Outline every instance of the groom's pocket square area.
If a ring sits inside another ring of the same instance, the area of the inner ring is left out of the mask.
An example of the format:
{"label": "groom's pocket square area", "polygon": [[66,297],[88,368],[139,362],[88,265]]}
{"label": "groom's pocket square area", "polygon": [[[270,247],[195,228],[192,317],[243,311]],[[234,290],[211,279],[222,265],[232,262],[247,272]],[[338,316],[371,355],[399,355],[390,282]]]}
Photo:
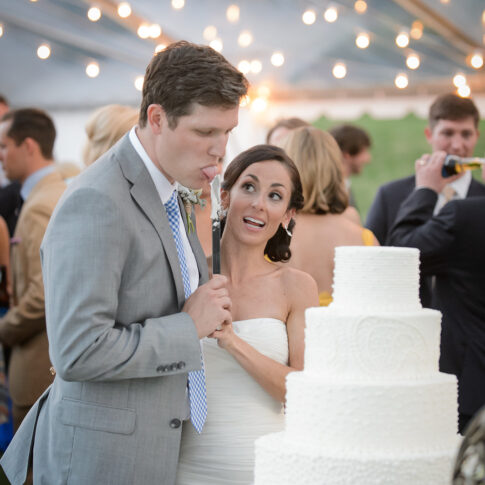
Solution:
{"label": "groom's pocket square area", "polygon": [[127,408],[118,408],[81,401],[68,398],[63,398],[59,403],[57,407],[58,416],[61,422],[66,425],[113,433],[124,434],[128,435],[133,433],[135,428],[136,416],[135,410]]}

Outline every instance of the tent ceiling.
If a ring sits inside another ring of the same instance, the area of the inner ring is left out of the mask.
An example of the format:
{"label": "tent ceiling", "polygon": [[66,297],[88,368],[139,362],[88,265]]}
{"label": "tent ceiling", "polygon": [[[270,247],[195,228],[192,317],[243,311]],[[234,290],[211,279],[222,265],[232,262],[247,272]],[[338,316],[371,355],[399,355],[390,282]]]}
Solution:
{"label": "tent ceiling", "polygon": [[[186,0],[184,9],[173,10],[170,0],[131,0],[133,15],[125,20],[118,18],[115,12],[118,0],[87,0],[0,0],[0,19],[4,32],[0,40],[1,81],[0,92],[8,97],[14,105],[30,105],[67,109],[96,106],[113,102],[138,104],[141,95],[134,87],[134,79],[142,74],[153,53],[156,41],[140,39],[135,33],[137,22],[143,20],[161,25],[164,40],[186,39],[198,43],[206,43],[202,33],[209,24],[215,26],[223,44],[222,53],[236,65],[243,59],[262,61],[262,72],[247,75],[254,86],[268,85],[274,98],[328,97],[395,93],[394,78],[399,71],[407,72],[410,86],[399,93],[430,93],[452,89],[451,78],[459,70],[466,74],[473,93],[485,92],[484,68],[477,71],[466,65],[466,56],[476,49],[484,51],[485,19],[485,2],[481,0],[386,0],[367,0],[368,8],[365,14],[358,14],[354,9],[354,0],[325,1],[321,0]],[[412,39],[408,48],[402,49],[396,46],[394,40],[399,31],[409,28],[417,18],[424,23],[422,39]],[[405,57],[412,50],[421,57],[421,66],[413,72],[405,67]],[[226,17],[226,9],[232,3],[240,5],[240,17],[238,23],[230,23]],[[363,50],[355,47],[355,37],[361,30],[370,34],[370,46]],[[99,5],[104,13],[98,22],[90,22],[85,14],[90,5]],[[90,60],[98,61],[100,68],[99,76],[90,80],[83,71]],[[36,48],[46,41],[52,48],[51,56],[45,62],[36,57]],[[332,77],[332,67],[339,60],[347,65],[347,76],[340,80]],[[250,30],[254,39],[250,47],[240,47],[237,41],[241,30]],[[325,22],[322,13],[331,5],[338,7],[339,17],[335,23]],[[301,20],[302,12],[311,7],[317,14],[317,21],[308,27]],[[278,68],[271,65],[270,59],[273,51],[283,51],[286,62]]]}

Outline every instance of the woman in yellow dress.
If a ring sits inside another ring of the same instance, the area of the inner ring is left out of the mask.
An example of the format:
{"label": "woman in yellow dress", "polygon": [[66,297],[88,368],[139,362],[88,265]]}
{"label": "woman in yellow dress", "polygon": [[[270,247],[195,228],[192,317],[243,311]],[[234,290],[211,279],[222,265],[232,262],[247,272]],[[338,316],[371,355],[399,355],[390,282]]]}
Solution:
{"label": "woman in yellow dress", "polygon": [[299,169],[303,188],[304,206],[295,217],[296,224],[293,233],[291,245],[292,257],[288,264],[293,267],[309,273],[316,281],[318,286],[320,306],[327,306],[331,301],[334,264],[334,251],[336,246],[365,245],[370,246],[379,244],[372,232],[363,228],[355,222],[355,209],[348,206],[348,194],[345,186],[341,158],[341,152],[335,140],[329,133],[311,126],[305,126],[292,131],[282,142],[282,146]]}

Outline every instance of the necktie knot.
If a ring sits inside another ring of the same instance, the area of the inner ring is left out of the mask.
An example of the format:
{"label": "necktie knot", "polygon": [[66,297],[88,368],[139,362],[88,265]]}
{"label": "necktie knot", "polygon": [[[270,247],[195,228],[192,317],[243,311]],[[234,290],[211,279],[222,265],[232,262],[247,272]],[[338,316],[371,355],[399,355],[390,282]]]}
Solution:
{"label": "necktie knot", "polygon": [[456,194],[456,192],[454,188],[450,185],[447,185],[443,188],[442,193],[444,195],[446,202],[448,202],[453,199]]}

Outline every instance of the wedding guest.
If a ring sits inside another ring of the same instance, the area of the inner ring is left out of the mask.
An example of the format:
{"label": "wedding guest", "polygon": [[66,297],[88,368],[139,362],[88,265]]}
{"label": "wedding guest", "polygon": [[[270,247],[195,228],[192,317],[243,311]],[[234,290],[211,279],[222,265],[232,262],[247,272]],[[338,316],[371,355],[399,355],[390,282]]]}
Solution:
{"label": "wedding guest", "polygon": [[7,179],[4,185],[0,186],[0,216],[4,219],[7,224],[11,238],[14,233],[22,203],[20,195],[20,184],[16,181],[11,182]]}
{"label": "wedding guest", "polygon": [[309,123],[299,118],[295,117],[279,119],[268,132],[266,138],[266,143],[276,145],[280,144],[281,140],[291,131],[297,128],[304,126],[309,126]]}
{"label": "wedding guest", "polygon": [[[462,98],[454,94],[445,94],[437,97],[430,107],[427,126],[424,133],[433,153],[440,151],[444,151],[448,154],[464,157],[472,157],[479,135],[478,129],[479,117],[479,111],[471,98]],[[403,202],[416,188],[415,175],[407,177],[382,185],[378,190],[367,217],[366,226],[374,233],[381,244],[388,244],[389,232],[395,221],[400,206]],[[464,172],[460,177],[445,185],[436,200],[433,212],[437,214],[449,199],[462,199],[485,194],[485,186],[479,182],[473,179],[470,172]],[[431,305],[431,279],[422,279],[420,291],[421,303],[426,307]]]}
{"label": "wedding guest", "polygon": [[370,149],[371,141],[367,132],[363,128],[348,124],[332,127],[329,132],[335,139],[342,153],[342,165],[344,173],[345,182],[349,195],[349,205],[357,209],[355,198],[351,188],[351,176],[359,175],[362,171],[363,167],[370,163],[371,159]]}
{"label": "wedding guest", "polygon": [[27,108],[7,112],[0,121],[0,157],[8,179],[18,181],[21,185],[21,196],[24,201],[13,238],[11,252],[12,300],[9,310],[0,320],[0,342],[11,348],[8,372],[9,389],[13,405],[14,430],[18,428],[32,405],[52,381],[45,318],[44,292],[39,251],[41,242],[51,215],[60,197],[66,186],[53,164],[53,149],[56,133],[54,125],[48,114],[40,110]]}
{"label": "wedding guest", "polygon": [[52,361],[56,373],[54,382],[31,410],[0,462],[13,485],[23,484],[31,459],[34,483],[173,485],[175,479],[183,420],[187,419],[201,433],[208,413],[200,340],[232,317],[227,278],[218,274],[209,282],[206,261],[194,231],[188,232],[189,222],[177,190],[177,182],[194,190],[214,177],[220,159],[224,156],[229,133],[237,125],[240,99],[247,93],[248,84],[243,74],[212,48],[179,40],[153,56],[146,70],[138,125],[70,183],[50,222],[41,249],[46,297],[47,323]]}
{"label": "wedding guest", "polygon": [[111,104],[99,108],[93,112],[85,126],[87,140],[83,150],[83,161],[86,166],[90,165],[110,148],[137,123],[138,117],[138,110],[129,106]]}
{"label": "wedding guest", "polygon": [[340,150],[335,140],[329,133],[313,127],[307,126],[292,131],[286,138],[282,146],[297,166],[301,176],[305,205],[295,218],[296,225],[293,234],[291,246],[293,256],[288,265],[309,273],[317,282],[321,305],[326,306],[332,301],[331,296],[332,291],[335,247],[345,245],[379,245],[371,231],[364,229],[348,215],[349,211],[356,213],[355,209],[348,206],[348,195],[345,185]]}
{"label": "wedding guest", "polygon": [[290,260],[291,254],[287,230],[292,230],[295,211],[301,208],[303,200],[298,170],[282,149],[268,145],[258,145],[240,154],[229,164],[224,176],[222,196],[222,203],[227,212],[221,244],[221,273],[227,277],[229,292],[232,303],[232,323],[228,322],[202,342],[207,372],[207,390],[209,413],[203,433],[199,435],[189,426],[184,424],[177,481],[178,485],[211,485],[215,483],[248,484],[253,482],[254,454],[254,440],[263,434],[282,430],[284,425],[283,403],[285,399],[286,377],[290,371],[303,369],[305,309],[318,304],[317,288],[313,279],[308,274],[274,262]]}
{"label": "wedding guest", "polygon": [[[456,375],[458,379],[459,430],[461,434],[473,416],[485,403],[485,289],[485,200],[485,196],[471,197],[449,201],[438,214],[433,215],[439,195],[450,180],[442,177],[441,172],[446,153],[437,151],[430,155],[425,155],[415,163],[417,189],[413,191],[401,205],[389,237],[390,244],[398,246],[415,247],[419,249],[421,262],[420,270],[422,274],[436,277],[431,306],[442,312],[442,323],[439,367],[441,371]],[[482,174],[485,181],[485,167]],[[451,183],[459,177],[455,176]]]}
{"label": "wedding guest", "polygon": [[4,271],[0,277],[0,318],[8,309],[9,304],[10,282],[10,238],[7,225],[4,219],[0,215],[0,267]]}

